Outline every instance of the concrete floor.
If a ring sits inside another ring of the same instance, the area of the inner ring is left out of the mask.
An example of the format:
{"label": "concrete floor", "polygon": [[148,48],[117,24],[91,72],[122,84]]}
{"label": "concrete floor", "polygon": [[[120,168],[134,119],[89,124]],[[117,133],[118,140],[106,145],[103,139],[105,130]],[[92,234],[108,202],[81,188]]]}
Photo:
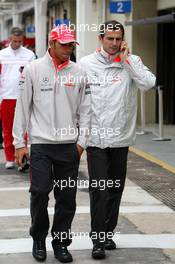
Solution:
{"label": "concrete floor", "polygon": [[[141,188],[133,177],[136,173],[144,176],[146,173],[148,178],[150,173],[154,173],[160,178],[166,171],[156,165],[156,174],[154,166],[142,158],[139,159],[135,154],[130,154],[128,165],[128,177],[125,190],[123,195],[118,226],[116,230],[116,235],[115,239],[118,249],[107,253],[107,259],[100,261],[96,261],[91,258],[91,251],[92,245],[90,240],[87,235],[84,238],[80,236],[74,237],[73,242],[70,247],[74,259],[74,263],[95,263],[140,264],[153,264],[157,263],[166,264],[171,264],[175,263],[175,215],[174,210],[164,204],[161,200],[154,197],[148,192]],[[4,170],[4,159],[3,152],[1,149],[0,154],[1,161],[0,168],[0,229],[0,263],[5,264],[36,263],[31,254],[32,241],[28,234],[28,230],[30,225],[29,206],[29,195],[28,188],[29,186],[28,173],[22,174],[14,170]],[[77,212],[72,225],[72,230],[76,235],[81,232],[88,233],[90,229],[89,202],[88,189],[79,189],[77,195]],[[80,180],[88,178],[86,163],[86,158],[84,153],[80,167]],[[48,257],[45,263],[59,263],[54,258],[50,243],[51,239],[49,234],[47,241]],[[52,193],[49,202],[50,221],[52,224],[54,202]]]}

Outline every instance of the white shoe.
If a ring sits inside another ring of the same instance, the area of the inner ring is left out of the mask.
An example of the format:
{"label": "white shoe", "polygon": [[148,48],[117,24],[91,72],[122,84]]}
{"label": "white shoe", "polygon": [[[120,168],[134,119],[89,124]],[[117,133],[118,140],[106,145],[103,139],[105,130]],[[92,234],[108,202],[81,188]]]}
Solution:
{"label": "white shoe", "polygon": [[15,163],[12,161],[7,161],[5,165],[6,170],[7,169],[11,169],[15,167]]}
{"label": "white shoe", "polygon": [[22,172],[23,168],[20,166],[18,166],[18,171],[21,172]]}

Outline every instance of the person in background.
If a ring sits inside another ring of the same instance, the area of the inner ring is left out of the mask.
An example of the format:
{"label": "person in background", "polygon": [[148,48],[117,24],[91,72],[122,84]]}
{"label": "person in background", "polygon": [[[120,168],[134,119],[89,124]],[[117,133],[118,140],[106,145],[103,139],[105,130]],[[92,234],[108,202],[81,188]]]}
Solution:
{"label": "person in background", "polygon": [[1,114],[1,100],[0,103],[0,149],[3,149],[3,141],[2,128]]}
{"label": "person in background", "polygon": [[[3,139],[2,130],[2,126],[1,113],[1,99],[0,101],[0,149],[3,149]],[[0,42],[0,50],[3,49],[3,46]]]}
{"label": "person in background", "polygon": [[[96,50],[93,54],[83,57],[80,62],[82,67],[86,72],[90,83],[92,105],[91,132],[87,149],[87,158],[90,181],[89,185],[91,214],[91,231],[90,235],[93,243],[92,257],[96,259],[105,258],[105,250],[111,250],[116,248],[116,244],[112,238],[117,224],[118,219],[120,202],[125,184],[127,165],[127,158],[129,146],[134,144],[136,133],[137,99],[137,92],[138,88],[141,90],[146,91],[154,86],[156,78],[143,63],[139,57],[130,53],[128,45],[124,38],[124,28],[122,24],[114,20],[108,21],[101,25],[99,39],[101,43],[101,48]],[[105,182],[105,188],[100,188],[102,182]]]}
{"label": "person in background", "polygon": [[18,89],[19,79],[21,72],[21,68],[26,64],[36,58],[33,52],[27,49],[22,46],[23,38],[23,30],[17,27],[13,27],[11,30],[10,43],[8,47],[0,50],[0,100],[2,100],[1,105],[1,113],[3,136],[4,149],[6,161],[5,168],[10,169],[14,167],[15,163],[14,149],[13,142],[12,129],[17,96],[18,96]]}
{"label": "person in background", "polygon": [[[29,143],[31,143],[30,163],[31,167],[31,184],[30,188],[31,198],[31,223],[30,234],[33,239],[33,257],[39,261],[44,261],[47,255],[45,242],[49,227],[49,218],[47,209],[50,191],[53,189],[55,200],[55,209],[51,231],[52,237],[52,245],[55,257],[61,262],[71,262],[73,259],[71,254],[67,248],[71,243],[72,239],[70,233],[71,225],[76,209],[76,191],[79,162],[81,154],[86,145],[90,123],[91,104],[90,103],[90,91],[86,80],[86,76],[78,65],[70,60],[70,56],[77,44],[74,31],[66,26],[59,26],[51,30],[49,40],[50,46],[45,56],[32,62],[26,66],[22,74],[20,84],[20,94],[17,101],[13,130],[14,142],[16,152],[16,161],[19,166],[23,166],[22,161],[24,156],[28,156],[28,149],[25,147],[24,136],[26,129],[29,136]],[[70,186],[69,182],[74,182],[73,186]],[[61,187],[63,182],[65,188]],[[79,129],[77,129],[77,121]]]}

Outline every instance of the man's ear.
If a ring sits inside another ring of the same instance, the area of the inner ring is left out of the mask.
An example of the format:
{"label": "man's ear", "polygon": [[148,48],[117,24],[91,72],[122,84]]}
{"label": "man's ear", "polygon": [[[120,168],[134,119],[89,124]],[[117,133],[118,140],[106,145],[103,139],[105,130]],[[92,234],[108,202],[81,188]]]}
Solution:
{"label": "man's ear", "polygon": [[56,48],[56,44],[54,40],[50,40],[49,43],[50,47],[55,50]]}
{"label": "man's ear", "polygon": [[101,43],[102,39],[101,34],[100,36],[99,34],[98,39]]}
{"label": "man's ear", "polygon": [[53,47],[51,48],[56,49],[56,41],[55,40],[51,40],[50,47]]}
{"label": "man's ear", "polygon": [[51,40],[49,40],[49,42],[50,48],[53,44],[53,41]]}

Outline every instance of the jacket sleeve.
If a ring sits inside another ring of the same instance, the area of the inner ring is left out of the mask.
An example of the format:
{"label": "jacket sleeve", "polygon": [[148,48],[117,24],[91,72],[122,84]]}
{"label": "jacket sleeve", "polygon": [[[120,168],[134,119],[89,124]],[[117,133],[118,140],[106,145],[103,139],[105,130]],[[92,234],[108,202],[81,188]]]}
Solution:
{"label": "jacket sleeve", "polygon": [[25,146],[24,135],[27,130],[28,125],[31,112],[32,102],[32,98],[33,90],[32,81],[29,70],[30,65],[27,65],[21,74],[19,82],[19,95],[17,101],[15,112],[13,127],[13,135],[14,139],[13,143],[16,149],[20,148]]}
{"label": "jacket sleeve", "polygon": [[77,143],[85,149],[87,147],[88,139],[90,132],[91,111],[91,94],[90,87],[87,80],[85,73],[81,73],[80,92],[80,103],[78,109],[79,123],[78,121],[79,129],[79,134]]}
{"label": "jacket sleeve", "polygon": [[156,80],[156,78],[154,74],[143,64],[141,58],[135,55],[129,55],[127,61],[126,59],[123,63],[125,69],[136,84],[136,86],[140,89],[144,91],[146,91],[155,86]]}
{"label": "jacket sleeve", "polygon": [[32,61],[36,59],[36,56],[34,52],[31,57],[30,61]]}

